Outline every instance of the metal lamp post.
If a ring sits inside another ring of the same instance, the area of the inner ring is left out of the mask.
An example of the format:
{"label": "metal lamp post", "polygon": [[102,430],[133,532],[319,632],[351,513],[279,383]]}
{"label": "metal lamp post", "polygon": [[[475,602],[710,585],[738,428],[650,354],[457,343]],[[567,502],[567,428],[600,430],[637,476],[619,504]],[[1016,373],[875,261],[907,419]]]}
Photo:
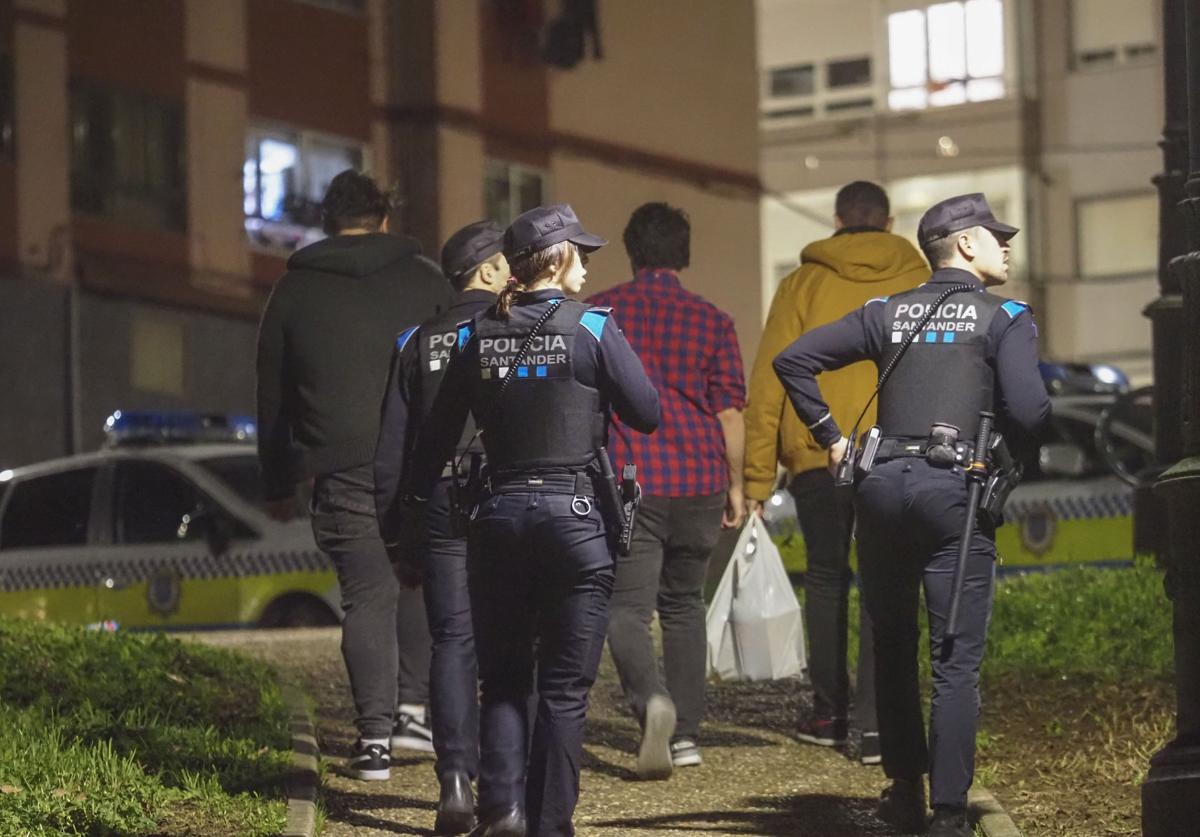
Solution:
{"label": "metal lamp post", "polygon": [[1166,569],[1166,589],[1173,606],[1177,702],[1177,737],[1152,757],[1148,776],[1142,788],[1142,830],[1144,837],[1162,837],[1200,834],[1200,514],[1200,342],[1200,3],[1195,0],[1163,0],[1166,119],[1163,141],[1165,172],[1156,180],[1163,203],[1160,261],[1160,297],[1145,312],[1153,320],[1157,451],[1164,462],[1173,463],[1154,484],[1154,495],[1165,503],[1168,535],[1159,552]]}

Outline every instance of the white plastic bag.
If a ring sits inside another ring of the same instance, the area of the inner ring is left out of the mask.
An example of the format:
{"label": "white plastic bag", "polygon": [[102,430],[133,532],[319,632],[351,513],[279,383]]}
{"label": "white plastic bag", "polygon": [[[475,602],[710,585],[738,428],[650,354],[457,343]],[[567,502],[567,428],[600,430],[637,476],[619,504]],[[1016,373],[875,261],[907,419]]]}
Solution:
{"label": "white plastic bag", "polygon": [[709,672],[724,680],[757,680],[780,679],[800,674],[806,666],[801,610],[777,549],[760,518],[752,514],[743,528],[707,613],[706,624]]}

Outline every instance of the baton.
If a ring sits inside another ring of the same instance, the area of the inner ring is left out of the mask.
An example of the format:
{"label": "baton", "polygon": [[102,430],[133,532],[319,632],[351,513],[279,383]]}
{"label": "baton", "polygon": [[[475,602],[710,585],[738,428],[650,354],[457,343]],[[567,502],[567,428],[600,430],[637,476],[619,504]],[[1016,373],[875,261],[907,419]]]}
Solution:
{"label": "baton", "polygon": [[952,583],[952,595],[948,620],[944,636],[948,639],[955,639],[959,634],[959,615],[964,582],[971,541],[974,531],[979,503],[987,477],[987,467],[986,458],[989,447],[994,413],[982,410],[971,464],[967,470],[968,488],[966,515]]}

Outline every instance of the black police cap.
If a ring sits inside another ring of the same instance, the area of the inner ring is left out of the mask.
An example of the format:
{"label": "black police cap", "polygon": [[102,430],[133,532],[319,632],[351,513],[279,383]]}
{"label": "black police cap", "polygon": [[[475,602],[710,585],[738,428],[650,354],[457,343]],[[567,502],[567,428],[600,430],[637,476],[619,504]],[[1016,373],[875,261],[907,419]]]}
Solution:
{"label": "black police cap", "polygon": [[505,232],[503,251],[510,261],[527,256],[532,253],[569,240],[585,252],[593,251],[607,244],[607,240],[585,231],[571,206],[566,203],[534,208],[518,216]]}
{"label": "black police cap", "polygon": [[467,225],[452,235],[445,243],[441,252],[441,266],[447,278],[453,279],[471,272],[485,261],[501,251],[505,233],[499,225],[491,221],[482,221]]}
{"label": "black police cap", "polygon": [[918,243],[923,248],[933,241],[943,238],[955,232],[981,225],[1006,239],[1015,235],[1019,232],[1018,228],[1003,223],[996,219],[983,193],[973,193],[950,198],[933,205],[921,218],[918,229]]}

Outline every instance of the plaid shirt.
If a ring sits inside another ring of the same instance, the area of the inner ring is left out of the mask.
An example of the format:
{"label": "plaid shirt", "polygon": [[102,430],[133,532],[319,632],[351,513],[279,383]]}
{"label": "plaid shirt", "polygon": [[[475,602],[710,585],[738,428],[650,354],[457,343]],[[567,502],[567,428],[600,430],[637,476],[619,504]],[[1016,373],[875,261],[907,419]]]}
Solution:
{"label": "plaid shirt", "polygon": [[680,497],[708,495],[728,490],[728,473],[723,432],[717,414],[729,408],[742,409],[745,404],[745,387],[740,353],[732,319],[698,295],[685,291],[674,271],[642,269],[628,282],[589,298],[591,304],[614,308],[615,320],[642,361],[661,398],[662,420],[656,432],[648,436],[632,431],[614,418],[610,452],[617,470],[627,462],[636,463],[643,491],[648,495]]}

